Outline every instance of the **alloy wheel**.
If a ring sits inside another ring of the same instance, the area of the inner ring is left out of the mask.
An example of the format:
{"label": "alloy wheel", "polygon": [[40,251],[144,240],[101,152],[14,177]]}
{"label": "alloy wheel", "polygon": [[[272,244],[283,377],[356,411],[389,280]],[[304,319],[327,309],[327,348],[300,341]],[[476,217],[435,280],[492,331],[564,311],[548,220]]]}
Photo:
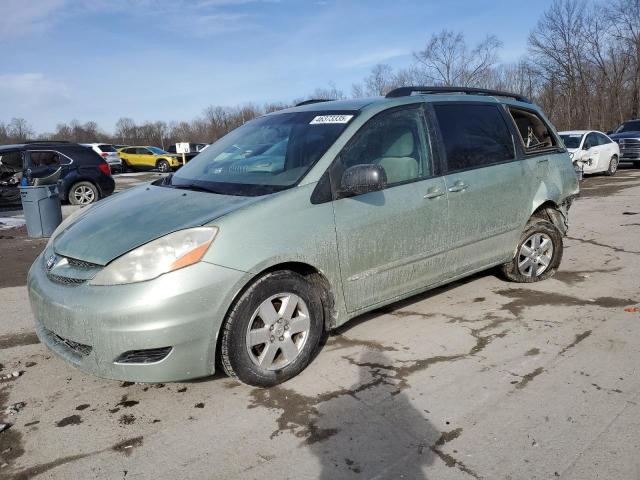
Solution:
{"label": "alloy wheel", "polygon": [[617,170],[618,164],[618,160],[615,156],[611,158],[609,168],[609,172],[612,176]]}
{"label": "alloy wheel", "polygon": [[78,204],[84,205],[92,203],[95,199],[95,193],[93,189],[85,185],[80,185],[74,189],[73,194],[74,198]]}
{"label": "alloy wheel", "polygon": [[546,271],[550,264],[553,257],[554,249],[552,240],[546,233],[535,233],[524,241],[518,253],[518,268],[521,274],[528,277],[536,277],[541,275]]}
{"label": "alloy wheel", "polygon": [[254,313],[248,325],[246,336],[246,347],[252,362],[263,369],[268,370],[279,370],[291,364],[298,356],[304,347],[309,335],[311,325],[308,307],[302,298],[292,293],[280,293],[272,296],[261,303]]}

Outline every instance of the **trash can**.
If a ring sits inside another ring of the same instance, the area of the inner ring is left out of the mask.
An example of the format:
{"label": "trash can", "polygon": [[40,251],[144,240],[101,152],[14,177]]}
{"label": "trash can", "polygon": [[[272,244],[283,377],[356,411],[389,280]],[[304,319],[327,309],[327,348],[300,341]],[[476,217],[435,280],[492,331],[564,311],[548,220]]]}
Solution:
{"label": "trash can", "polygon": [[62,221],[62,214],[58,188],[57,184],[52,185],[32,186],[21,186],[20,189],[21,198],[27,229],[28,236],[33,238],[50,237],[56,228]]}

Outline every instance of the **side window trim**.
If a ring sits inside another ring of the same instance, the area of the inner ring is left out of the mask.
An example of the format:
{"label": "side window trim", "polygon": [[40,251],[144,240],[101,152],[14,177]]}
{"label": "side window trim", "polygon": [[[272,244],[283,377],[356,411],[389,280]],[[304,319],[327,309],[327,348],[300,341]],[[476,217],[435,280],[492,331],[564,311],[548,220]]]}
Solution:
{"label": "side window trim", "polygon": [[24,168],[32,168],[33,166],[31,158],[31,153],[44,152],[51,152],[57,154],[60,160],[59,165],[62,166],[67,166],[73,164],[73,159],[57,150],[25,150],[24,153],[23,162]]}
{"label": "side window trim", "polygon": [[[431,112],[436,137],[441,176],[485,168],[508,163],[516,162],[521,160],[522,152],[519,147],[520,142],[516,140],[516,136],[520,136],[510,115],[504,111],[501,103],[481,101],[444,101],[438,101],[428,102],[428,107]],[[450,169],[449,166],[441,127],[434,109],[435,105],[472,105],[493,106],[497,108],[510,134],[514,151],[514,157],[510,159],[461,169]]]}

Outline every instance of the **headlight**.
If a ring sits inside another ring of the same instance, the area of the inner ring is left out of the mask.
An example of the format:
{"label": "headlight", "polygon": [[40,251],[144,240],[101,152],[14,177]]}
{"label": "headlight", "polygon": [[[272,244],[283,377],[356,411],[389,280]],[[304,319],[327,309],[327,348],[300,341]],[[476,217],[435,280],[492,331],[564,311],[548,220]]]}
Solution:
{"label": "headlight", "polygon": [[125,254],[108,265],[88,283],[92,285],[113,285],[135,283],[153,279],[159,276],[199,262],[202,258],[213,241],[218,231],[217,227],[197,227],[172,233],[141,246]]}

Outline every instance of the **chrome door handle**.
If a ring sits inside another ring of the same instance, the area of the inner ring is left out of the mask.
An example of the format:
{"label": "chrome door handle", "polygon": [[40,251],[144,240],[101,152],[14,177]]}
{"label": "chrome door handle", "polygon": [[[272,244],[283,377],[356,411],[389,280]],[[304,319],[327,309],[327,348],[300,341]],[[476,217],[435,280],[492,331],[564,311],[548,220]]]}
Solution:
{"label": "chrome door handle", "polygon": [[432,199],[445,195],[445,192],[439,188],[432,188],[434,189],[429,189],[425,195],[424,194],[423,198],[428,199]]}
{"label": "chrome door handle", "polygon": [[453,186],[449,187],[448,190],[450,192],[460,192],[466,190],[469,186],[469,185],[461,181],[456,181]]}
{"label": "chrome door handle", "polygon": [[540,164],[544,163],[548,163],[550,161],[547,159],[541,159],[536,161],[538,162],[536,163]]}

